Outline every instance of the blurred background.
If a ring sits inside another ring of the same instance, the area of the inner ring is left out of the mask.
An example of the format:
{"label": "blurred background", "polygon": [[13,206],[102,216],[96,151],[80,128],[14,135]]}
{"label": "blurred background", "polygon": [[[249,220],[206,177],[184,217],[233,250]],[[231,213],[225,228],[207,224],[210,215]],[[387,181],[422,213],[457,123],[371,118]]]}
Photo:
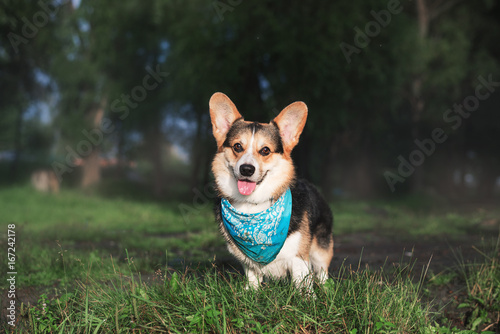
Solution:
{"label": "blurred background", "polygon": [[246,119],[268,122],[290,103],[301,99],[309,106],[309,118],[293,157],[300,175],[316,183],[328,198],[371,198],[418,193],[457,200],[493,200],[500,194],[500,1],[421,0],[287,1],[111,0],[63,0],[55,1],[1,0],[0,11],[0,186],[32,183],[38,190],[57,192],[59,188],[77,188],[108,195],[133,194],[166,200],[170,198],[191,200],[197,194],[206,192],[212,180],[210,165],[215,150],[208,110],[208,99],[217,90],[229,95]]}

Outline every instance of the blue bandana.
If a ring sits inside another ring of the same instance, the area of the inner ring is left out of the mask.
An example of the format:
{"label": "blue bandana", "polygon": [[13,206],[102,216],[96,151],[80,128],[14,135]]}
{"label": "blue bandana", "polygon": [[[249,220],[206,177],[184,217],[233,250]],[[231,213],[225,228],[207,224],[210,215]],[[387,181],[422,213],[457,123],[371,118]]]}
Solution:
{"label": "blue bandana", "polygon": [[292,209],[292,197],[291,192],[288,188],[287,191],[268,209],[259,213],[253,214],[248,214],[238,211],[225,199],[221,199],[222,216],[224,225],[226,230],[240,250],[247,256],[256,262],[263,264],[267,264],[273,261],[281,249],[286,239],[290,221]]}

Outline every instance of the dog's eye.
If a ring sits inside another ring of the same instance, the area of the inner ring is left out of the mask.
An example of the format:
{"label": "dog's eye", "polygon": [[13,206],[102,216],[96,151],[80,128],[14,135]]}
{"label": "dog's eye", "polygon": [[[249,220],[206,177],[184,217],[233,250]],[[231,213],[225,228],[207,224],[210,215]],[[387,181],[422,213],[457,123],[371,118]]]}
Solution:
{"label": "dog's eye", "polygon": [[266,156],[270,154],[271,152],[271,150],[267,147],[262,148],[259,152],[262,156]]}
{"label": "dog's eye", "polygon": [[235,152],[239,153],[243,151],[243,148],[241,144],[239,143],[237,143],[233,145],[233,148]]}

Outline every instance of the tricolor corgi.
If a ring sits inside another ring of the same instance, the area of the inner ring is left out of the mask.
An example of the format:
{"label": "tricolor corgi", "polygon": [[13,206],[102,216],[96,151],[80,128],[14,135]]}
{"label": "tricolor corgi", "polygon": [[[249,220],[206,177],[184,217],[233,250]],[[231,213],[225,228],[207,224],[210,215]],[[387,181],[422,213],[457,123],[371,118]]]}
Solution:
{"label": "tricolor corgi", "polygon": [[312,185],[303,180],[296,179],[291,154],[305,125],[308,111],[304,102],[295,102],[283,109],[280,114],[269,123],[245,121],[231,100],[224,93],[215,93],[211,98],[209,104],[213,132],[217,145],[217,151],[212,164],[212,168],[219,197],[216,202],[215,212],[221,231],[227,242],[229,251],[242,263],[248,280],[247,287],[257,288],[265,275],[280,279],[290,272],[296,287],[311,289],[310,273],[314,272],[320,282],[324,282],[328,276],[328,268],[333,256],[332,213],[326,202]]}

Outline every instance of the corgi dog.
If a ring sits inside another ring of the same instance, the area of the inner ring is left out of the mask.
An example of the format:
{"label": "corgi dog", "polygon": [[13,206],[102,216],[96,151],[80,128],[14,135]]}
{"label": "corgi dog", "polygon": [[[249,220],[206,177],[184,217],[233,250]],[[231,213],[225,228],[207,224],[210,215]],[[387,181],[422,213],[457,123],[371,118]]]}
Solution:
{"label": "corgi dog", "polygon": [[283,109],[280,114],[269,123],[245,121],[232,101],[224,93],[215,93],[211,98],[209,104],[212,127],[218,150],[211,165],[218,197],[215,206],[215,214],[223,236],[227,242],[229,252],[235,256],[243,266],[247,279],[247,288],[259,288],[264,276],[281,278],[290,273],[293,281],[297,287],[311,290],[312,284],[311,271],[322,284],[328,277],[328,268],[333,257],[333,217],[329,206],[316,189],[306,181],[296,178],[294,165],[291,158],[291,152],[298,142],[306,121],[308,110],[304,102],[295,102]]}

